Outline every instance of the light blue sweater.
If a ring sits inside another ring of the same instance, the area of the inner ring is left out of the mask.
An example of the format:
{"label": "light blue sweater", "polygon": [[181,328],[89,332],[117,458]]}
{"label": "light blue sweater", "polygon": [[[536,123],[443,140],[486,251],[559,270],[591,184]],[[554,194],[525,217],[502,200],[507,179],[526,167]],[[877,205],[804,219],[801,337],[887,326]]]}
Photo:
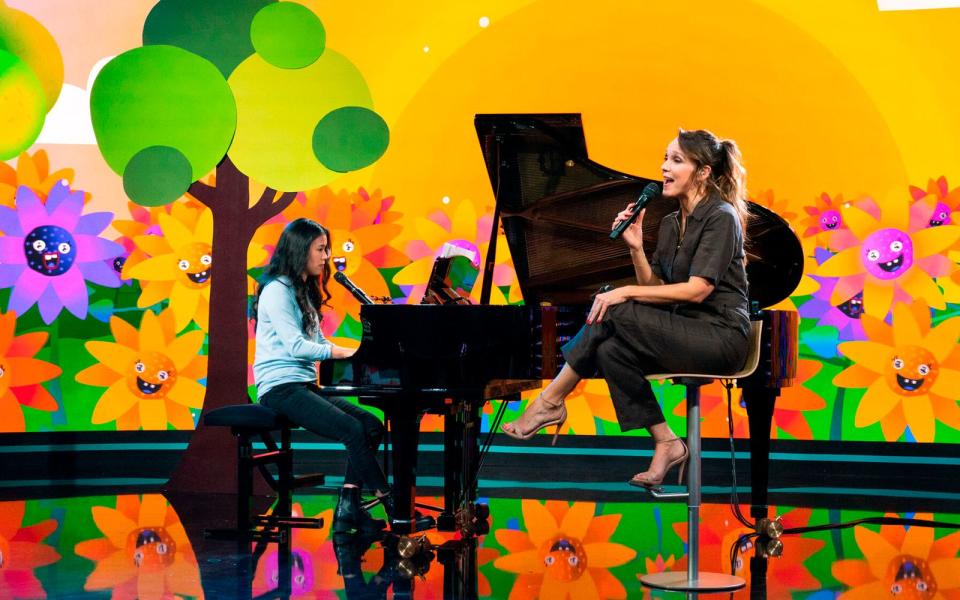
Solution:
{"label": "light blue sweater", "polygon": [[279,384],[293,382],[315,382],[317,377],[315,362],[330,358],[333,345],[325,339],[317,326],[317,333],[311,337],[302,331],[302,312],[297,304],[293,287],[289,279],[282,276],[266,284],[260,296],[257,313],[256,349],[253,370],[259,399],[268,391]]}

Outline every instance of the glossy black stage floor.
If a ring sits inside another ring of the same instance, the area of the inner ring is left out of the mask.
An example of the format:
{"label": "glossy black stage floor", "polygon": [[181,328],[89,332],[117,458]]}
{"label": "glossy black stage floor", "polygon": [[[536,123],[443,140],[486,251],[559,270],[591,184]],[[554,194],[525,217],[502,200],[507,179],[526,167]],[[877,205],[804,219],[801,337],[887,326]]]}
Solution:
{"label": "glossy black stage floor", "polygon": [[[548,484],[539,484],[540,490],[523,489],[523,497],[482,496],[491,511],[490,532],[465,541],[456,534],[429,531],[415,547],[398,547],[397,538],[334,538],[329,529],[336,497],[328,493],[297,496],[295,514],[325,519],[323,528],[293,530],[287,550],[275,542],[261,546],[204,539],[203,528],[229,526],[232,503],[225,497],[183,496],[171,500],[157,493],[6,500],[0,503],[0,598],[199,598],[575,598],[650,598],[637,579],[648,572],[685,568],[685,505],[652,501],[641,492],[628,496],[584,488],[576,499],[560,499]],[[739,573],[749,585],[733,598],[884,598],[896,590],[910,598],[957,597],[960,593],[960,533],[953,529],[874,524],[785,536],[776,543],[754,537],[735,518],[728,503],[704,505],[700,553],[702,570]],[[885,512],[845,508],[842,494],[834,506],[804,507],[802,494],[792,496],[798,505],[772,507],[787,527],[805,527],[883,516]],[[917,507],[895,516],[960,523],[957,512],[925,512],[923,499],[902,498]],[[652,597],[681,597],[657,592]]]}

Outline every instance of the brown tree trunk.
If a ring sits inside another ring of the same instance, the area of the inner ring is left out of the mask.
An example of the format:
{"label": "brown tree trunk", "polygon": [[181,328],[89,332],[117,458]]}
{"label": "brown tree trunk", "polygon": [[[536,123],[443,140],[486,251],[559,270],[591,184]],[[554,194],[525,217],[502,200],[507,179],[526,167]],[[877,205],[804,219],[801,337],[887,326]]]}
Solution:
{"label": "brown tree trunk", "polygon": [[[205,399],[198,425],[181,460],[164,489],[176,493],[237,493],[237,444],[226,427],[205,427],[204,418],[210,411],[224,406],[248,403],[247,384],[247,249],[253,234],[264,221],[287,205],[294,195],[285,194],[281,202],[271,204],[274,193],[266,194],[253,208],[249,207],[248,177],[238,171],[227,157],[218,165],[215,189],[198,183],[191,187],[191,192],[212,210],[214,221],[208,347],[209,360]],[[265,494],[270,489],[258,474],[255,478],[255,493]]]}

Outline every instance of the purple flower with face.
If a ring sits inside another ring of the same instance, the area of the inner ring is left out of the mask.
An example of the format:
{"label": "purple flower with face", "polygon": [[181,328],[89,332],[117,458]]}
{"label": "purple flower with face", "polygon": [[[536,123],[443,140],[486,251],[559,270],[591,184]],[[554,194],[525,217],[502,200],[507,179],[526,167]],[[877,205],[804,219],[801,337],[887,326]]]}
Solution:
{"label": "purple flower with face", "polygon": [[0,239],[0,287],[12,287],[8,309],[21,315],[37,303],[44,323],[50,324],[64,308],[81,319],[86,317],[88,308],[87,281],[107,287],[119,287],[119,277],[107,260],[125,254],[121,245],[98,236],[112,221],[113,213],[102,212],[83,215],[84,195],[82,191],[72,191],[62,181],[52,188],[45,204],[29,187],[21,186],[16,191],[16,210],[0,205],[0,230],[5,234]]}

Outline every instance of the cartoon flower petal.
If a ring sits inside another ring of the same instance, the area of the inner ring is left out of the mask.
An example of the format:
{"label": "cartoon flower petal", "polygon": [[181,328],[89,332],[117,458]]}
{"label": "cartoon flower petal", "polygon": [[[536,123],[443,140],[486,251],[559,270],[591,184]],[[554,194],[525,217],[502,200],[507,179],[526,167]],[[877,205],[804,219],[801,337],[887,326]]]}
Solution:
{"label": "cartoon flower petal", "polygon": [[918,442],[933,442],[934,438],[935,426],[936,420],[934,416],[931,404],[927,397],[918,397],[903,402],[904,415],[912,433]]}
{"label": "cartoon flower petal", "polygon": [[77,243],[77,262],[86,262],[99,261],[116,257],[124,254],[124,250],[122,246],[115,242],[91,235],[73,235]]}
{"label": "cartoon flower petal", "polygon": [[[40,314],[45,324],[50,324],[55,320],[63,308],[63,303],[58,297],[56,292],[51,285],[47,285],[43,290],[37,302]],[[80,318],[85,318],[85,312],[77,317]],[[86,303],[86,297],[84,294],[82,302]]]}
{"label": "cartoon flower petal", "polygon": [[869,278],[864,282],[863,299],[864,312],[869,315],[878,318],[882,318],[886,316],[893,301],[895,288],[892,284],[882,283],[873,278]]}
{"label": "cartoon flower petal", "polygon": [[0,397],[0,432],[25,432],[25,421],[22,409],[20,404],[13,393],[8,392]]}
{"label": "cartoon flower petal", "polygon": [[165,237],[157,235],[141,235],[134,238],[134,242],[138,248],[142,250],[148,255],[155,257],[172,253],[173,250]]}
{"label": "cartoon flower petal", "polygon": [[97,424],[102,424],[114,420],[131,408],[137,403],[138,398],[129,392],[125,379],[120,379],[111,385],[100,398],[94,409],[92,417],[92,423]]}
{"label": "cartoon flower petal", "polygon": [[861,248],[858,246],[845,249],[827,260],[817,268],[816,275],[822,277],[838,277],[858,274],[864,272],[864,267],[861,255]]}
{"label": "cartoon flower petal", "polygon": [[161,229],[170,246],[175,250],[183,246],[193,243],[195,239],[193,234],[184,224],[174,217],[165,213],[161,213],[158,219]]}
{"label": "cartoon flower petal", "polygon": [[581,540],[586,536],[588,527],[594,515],[595,509],[595,504],[588,502],[575,502],[569,509],[564,516],[559,526],[560,530],[570,536]]}
{"label": "cartoon flower petal", "polygon": [[204,331],[195,330],[185,333],[168,344],[165,353],[173,362],[179,371],[186,367],[192,360],[196,358],[203,344],[205,337]]}
{"label": "cartoon flower petal", "polygon": [[174,314],[177,331],[182,330],[190,321],[195,319],[198,309],[200,298],[200,291],[188,288],[182,285],[174,285],[170,295],[170,307]]}
{"label": "cartoon flower petal", "polygon": [[25,234],[20,225],[19,217],[16,210],[10,207],[0,205],[0,231],[2,231],[8,236],[16,236],[23,237]]}
{"label": "cartoon flower petal", "polygon": [[589,564],[590,568],[606,568],[618,566],[626,563],[633,559],[636,555],[636,551],[622,544],[606,542],[598,543],[585,544],[584,549],[589,558]]}
{"label": "cartoon flower petal", "polygon": [[117,366],[116,372],[122,372],[136,361],[138,354],[137,350],[127,346],[105,341],[94,340],[85,343],[86,350],[105,366]]}
{"label": "cartoon flower petal", "polygon": [[523,500],[521,504],[522,511],[530,539],[534,546],[538,547],[551,536],[557,532],[557,525],[553,516],[543,504],[534,500]]}
{"label": "cartoon flower petal", "polygon": [[37,302],[43,292],[46,288],[47,282],[45,277],[29,269],[25,269],[17,281],[14,287],[9,300],[8,310],[15,312],[19,315],[23,314],[32,306]]}
{"label": "cartoon flower petal", "polygon": [[891,347],[872,341],[852,341],[839,344],[838,348],[843,355],[851,359],[861,367],[869,369],[875,373],[880,374],[884,373],[889,366],[889,356],[891,352]]}
{"label": "cartoon flower petal", "polygon": [[10,373],[11,381],[10,385],[16,387],[30,385],[52,379],[59,376],[62,372],[61,367],[38,359],[25,357],[13,357],[7,356],[6,360],[12,373]]}
{"label": "cartoon flower petal", "polygon": [[879,227],[880,221],[867,212],[856,206],[846,206],[842,211],[843,222],[859,240],[863,240]]}
{"label": "cartoon flower petal", "polygon": [[26,265],[26,256],[24,250],[24,237],[15,237],[9,234],[0,238],[0,257],[5,265]]}
{"label": "cartoon flower petal", "polygon": [[63,228],[69,231],[73,231],[76,227],[83,209],[83,192],[73,192],[66,195],[58,203],[53,196],[47,201],[48,220],[49,223]]}
{"label": "cartoon flower petal", "polygon": [[944,225],[937,227],[928,227],[911,233],[911,238],[913,241],[915,256],[920,257],[925,257],[938,254],[955,244],[960,238],[960,226],[950,225]]}
{"label": "cartoon flower petal", "polygon": [[167,425],[166,410],[163,402],[155,400],[139,401],[139,410],[141,423],[144,430],[165,430]]}
{"label": "cartoon flower petal", "polygon": [[497,558],[494,562],[494,566],[498,569],[515,573],[539,573],[544,571],[545,566],[538,550],[527,550],[525,551],[516,552]]}
{"label": "cartoon flower petal", "polygon": [[117,372],[103,364],[97,363],[77,373],[75,377],[76,381],[85,385],[100,387],[108,387],[116,381],[120,376]]}
{"label": "cartoon flower petal", "polygon": [[174,260],[172,260],[170,254],[158,256],[149,258],[138,264],[127,273],[124,274],[129,278],[142,279],[147,279],[151,281],[174,281],[178,275],[178,271]]}
{"label": "cartoon flower petal", "polygon": [[946,307],[942,292],[930,276],[925,272],[918,268],[912,268],[904,277],[902,284],[903,289],[910,291],[911,296],[915,299],[923,299],[928,306],[941,310]]}
{"label": "cartoon flower petal", "polygon": [[95,523],[99,529],[113,545],[116,548],[124,548],[127,540],[127,536],[131,530],[136,529],[136,522],[132,520],[121,512],[115,509],[102,506],[95,506],[91,508],[91,514]]}
{"label": "cartoon flower petal", "polygon": [[184,406],[191,408],[202,408],[206,388],[192,379],[183,378],[179,378],[174,386],[168,393],[168,398],[172,401]]}
{"label": "cartoon flower petal", "polygon": [[879,378],[869,387],[858,405],[855,420],[856,427],[864,427],[878,421],[900,402],[900,397],[890,389],[887,383],[883,378]]}
{"label": "cartoon flower petal", "polygon": [[880,423],[883,434],[886,441],[897,441],[904,433],[907,427],[907,424],[901,403],[896,405],[890,412],[881,419]]}
{"label": "cartoon flower petal", "polygon": [[[62,275],[58,276],[50,286],[56,295],[58,304],[65,308],[71,313],[81,319],[85,318],[87,313],[89,296],[83,275],[79,269],[70,269]],[[43,297],[41,297],[41,314],[43,314]]]}
{"label": "cartoon flower petal", "polygon": [[144,308],[152,306],[168,298],[174,285],[172,281],[141,281],[142,287],[142,291],[137,303],[138,308]]}
{"label": "cartoon flower petal", "polygon": [[894,331],[894,340],[896,346],[911,345],[917,346],[923,344],[922,334],[919,324],[915,321],[908,307],[901,303],[897,303],[893,309],[893,315],[894,321],[897,325]]}
{"label": "cartoon flower petal", "polygon": [[114,216],[112,212],[99,212],[85,215],[80,218],[77,225],[74,230],[74,233],[79,234],[96,235],[100,233],[113,222]]}

